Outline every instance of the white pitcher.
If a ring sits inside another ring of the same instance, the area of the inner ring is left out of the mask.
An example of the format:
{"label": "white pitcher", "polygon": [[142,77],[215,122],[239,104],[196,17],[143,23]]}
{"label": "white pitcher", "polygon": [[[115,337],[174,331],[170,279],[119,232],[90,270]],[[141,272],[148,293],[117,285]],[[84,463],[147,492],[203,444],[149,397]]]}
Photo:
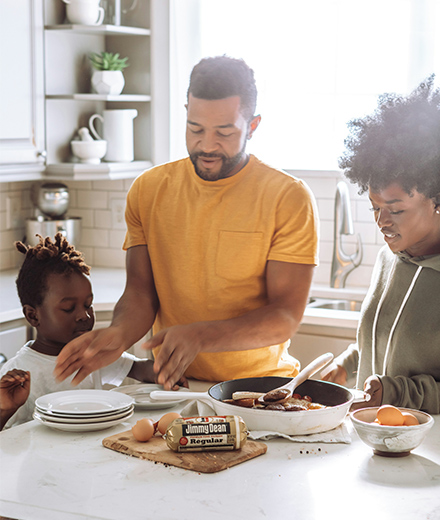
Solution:
{"label": "white pitcher", "polygon": [[62,0],[66,4],[66,15],[69,22],[73,24],[92,25],[100,25],[103,21],[105,13],[103,8],[99,6],[100,0]]}
{"label": "white pitcher", "polygon": [[111,110],[103,110],[103,116],[96,114],[92,115],[89,120],[89,127],[92,134],[96,139],[101,139],[94,126],[95,119],[99,119],[102,124],[103,139],[107,141],[107,151],[105,157],[105,161],[110,162],[130,162],[134,160],[133,125],[133,120],[138,114],[137,109],[115,109]]}

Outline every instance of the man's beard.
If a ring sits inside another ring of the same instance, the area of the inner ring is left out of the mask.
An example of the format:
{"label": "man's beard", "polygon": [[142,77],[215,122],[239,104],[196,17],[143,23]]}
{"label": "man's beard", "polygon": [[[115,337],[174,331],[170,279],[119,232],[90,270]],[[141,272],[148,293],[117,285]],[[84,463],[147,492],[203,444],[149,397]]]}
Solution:
{"label": "man's beard", "polygon": [[[202,179],[208,181],[215,181],[221,179],[226,178],[230,176],[230,172],[238,165],[243,158],[245,153],[245,144],[240,152],[234,156],[228,157],[223,154],[209,153],[202,153],[204,152],[194,153],[189,155],[191,161],[194,167],[196,174]],[[197,165],[197,160],[199,157],[212,158],[219,158],[222,160],[222,164],[221,168],[219,172],[213,176],[210,172],[205,172],[200,170]]]}

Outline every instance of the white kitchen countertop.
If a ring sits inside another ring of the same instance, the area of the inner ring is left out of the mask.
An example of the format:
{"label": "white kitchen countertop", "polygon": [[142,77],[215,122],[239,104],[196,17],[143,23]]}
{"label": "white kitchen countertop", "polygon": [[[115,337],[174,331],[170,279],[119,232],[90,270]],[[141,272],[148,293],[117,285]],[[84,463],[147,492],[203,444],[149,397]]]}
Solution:
{"label": "white kitchen countertop", "polygon": [[140,410],[126,422],[104,431],[76,433],[55,431],[33,421],[0,433],[0,464],[1,468],[0,515],[10,518],[24,520],[243,520],[291,520],[391,520],[440,519],[440,415],[435,416],[435,423],[424,442],[407,457],[389,458],[374,455],[371,449],[361,442],[346,419],[352,439],[352,444],[295,443],[281,438],[267,441],[267,453],[226,470],[211,474],[199,473],[132,457],[104,448],[101,444],[104,438],[129,429],[140,417],[150,417],[155,420],[168,411],[179,410],[179,406],[166,410]]}
{"label": "white kitchen countertop", "polygon": [[[91,271],[91,278],[94,295],[94,306],[95,312],[112,311],[117,301],[124,291],[126,277],[124,269],[117,269],[93,267]],[[0,323],[23,318],[21,306],[16,291],[15,281],[17,274],[17,270],[0,271]],[[359,317],[359,312],[322,309],[306,308],[302,323],[313,325],[356,329]],[[310,295],[316,297],[353,299],[361,302],[366,289],[335,289],[319,285],[313,285]]]}

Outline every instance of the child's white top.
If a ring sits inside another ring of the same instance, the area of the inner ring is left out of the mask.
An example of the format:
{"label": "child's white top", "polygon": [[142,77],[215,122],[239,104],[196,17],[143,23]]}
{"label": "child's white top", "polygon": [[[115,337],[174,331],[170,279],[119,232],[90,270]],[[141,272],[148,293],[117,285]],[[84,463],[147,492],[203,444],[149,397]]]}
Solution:
{"label": "child's white top", "polygon": [[2,365],[0,371],[0,379],[8,370],[19,369],[31,372],[31,381],[30,394],[26,402],[10,419],[5,425],[5,429],[32,420],[36,399],[44,395],[55,392],[78,389],[99,389],[104,384],[119,386],[130,371],[135,359],[131,354],[125,353],[115,362],[86,377],[83,381],[76,386],[70,385],[74,374],[62,382],[57,382],[53,374],[55,368],[57,357],[39,353],[30,348],[35,340],[31,340],[20,349],[15,356]]}

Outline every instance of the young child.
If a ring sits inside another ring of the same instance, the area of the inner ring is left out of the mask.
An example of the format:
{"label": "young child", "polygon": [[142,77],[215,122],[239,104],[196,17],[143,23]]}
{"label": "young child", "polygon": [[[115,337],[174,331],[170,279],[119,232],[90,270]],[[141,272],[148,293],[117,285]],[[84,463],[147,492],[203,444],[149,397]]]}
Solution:
{"label": "young child", "polygon": [[[72,377],[62,382],[57,382],[53,375],[57,356],[64,346],[75,337],[92,330],[95,320],[92,304],[93,300],[92,287],[89,279],[90,267],[85,263],[82,253],[76,250],[59,232],[53,242],[49,236],[45,239],[39,235],[39,244],[35,246],[26,246],[21,242],[16,242],[16,249],[26,255],[16,281],[17,289],[25,317],[29,324],[36,329],[36,339],[25,344],[17,354],[2,366],[0,372],[0,429],[17,425],[32,419],[36,398],[54,392],[73,389],[70,383]],[[155,374],[153,370],[153,360],[141,359],[125,352],[116,362],[90,375],[75,388],[87,389],[100,388],[102,384],[110,384],[118,387],[127,376],[143,382],[155,382]],[[182,384],[187,385],[186,380],[181,380]]]}

